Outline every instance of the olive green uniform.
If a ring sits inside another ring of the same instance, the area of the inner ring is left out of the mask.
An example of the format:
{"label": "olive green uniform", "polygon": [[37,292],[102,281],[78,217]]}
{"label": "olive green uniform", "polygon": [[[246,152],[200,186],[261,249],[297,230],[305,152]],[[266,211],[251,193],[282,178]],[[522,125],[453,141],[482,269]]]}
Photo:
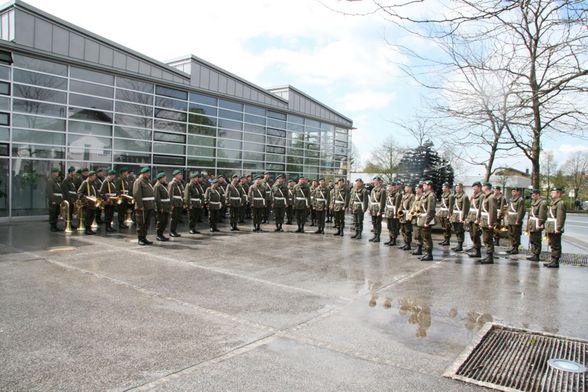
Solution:
{"label": "olive green uniform", "polygon": [[461,251],[465,236],[464,224],[469,214],[470,208],[470,200],[464,192],[455,192],[452,197],[452,201],[450,204],[450,218],[454,233],[455,232],[458,245],[454,250]]}
{"label": "olive green uniform", "polygon": [[132,204],[129,199],[132,195],[131,185],[127,176],[120,175],[116,182],[117,189],[118,195],[125,195],[128,197],[123,197],[122,202],[118,206],[118,212],[117,210],[119,227],[123,228],[125,226],[125,222],[128,210],[132,208]]}
{"label": "olive green uniform", "polygon": [[196,224],[201,221],[202,217],[202,213],[204,204],[204,192],[202,187],[200,183],[195,183],[191,181],[185,188],[184,193],[184,204],[188,206],[189,214],[189,230],[196,232]]}
{"label": "olive green uniform", "polygon": [[428,190],[422,194],[420,212],[417,218],[417,225],[420,228],[421,232],[424,250],[428,256],[432,255],[433,244],[431,231],[435,221],[436,211],[436,201],[435,194],[432,190]]}
{"label": "olive green uniform", "polygon": [[565,204],[561,198],[553,199],[549,205],[547,215],[546,232],[548,237],[549,245],[551,249],[551,262],[558,264],[561,257],[562,251],[561,238],[564,228],[566,217],[566,211]]}
{"label": "olive green uniform", "polygon": [[402,212],[401,216],[399,220],[404,243],[403,250],[410,250],[411,248],[413,231],[412,222],[409,216],[411,208],[414,202],[415,196],[413,193],[404,193],[402,196],[400,208]]}
{"label": "olive green uniform", "polygon": [[345,225],[345,212],[349,205],[349,197],[347,192],[345,188],[336,186],[331,190],[330,199],[330,209],[332,212],[334,220],[334,225],[337,229],[337,234],[343,236],[344,229]]}
{"label": "olive green uniform", "polygon": [[482,192],[478,192],[470,197],[470,207],[467,220],[470,234],[470,237],[473,244],[472,248],[477,252],[479,252],[481,248],[481,230],[479,226],[476,222],[477,217],[481,208],[481,205],[483,198]]}
{"label": "olive green uniform", "polygon": [[232,229],[236,231],[239,219],[239,211],[242,205],[242,197],[241,193],[238,188],[234,185],[230,183],[227,186],[225,190],[225,203],[229,209],[229,222]]}
{"label": "olive green uniform", "polygon": [[294,215],[294,210],[293,206],[295,197],[294,196],[294,191],[293,193],[294,186],[288,185],[287,187],[288,191],[287,195],[288,201],[288,205],[286,209],[286,214],[287,220],[286,224],[290,225],[293,223]]}
{"label": "olive green uniform", "polygon": [[205,201],[208,208],[209,216],[209,226],[211,231],[218,231],[218,224],[223,206],[223,197],[220,188],[217,186],[211,186],[206,189],[205,194]]}
{"label": "olive green uniform", "polygon": [[371,216],[374,233],[374,237],[370,241],[378,242],[381,234],[382,226],[382,216],[384,212],[386,200],[386,193],[385,189],[381,186],[377,186],[372,189],[369,196],[369,211]]}
{"label": "olive green uniform", "polygon": [[306,221],[309,209],[311,205],[311,192],[309,187],[305,184],[296,184],[293,189],[294,197],[293,207],[294,209],[298,228],[297,232],[304,232],[304,228]]}
{"label": "olive green uniform", "polygon": [[[158,181],[154,187],[154,197],[156,212],[156,233],[158,238],[162,238],[165,230],[169,221],[170,215],[174,207],[172,207],[173,201],[170,196],[169,189],[172,187],[167,186],[162,183]],[[170,229],[171,233],[173,231]]]}
{"label": "olive green uniform", "polygon": [[314,190],[313,194],[312,203],[313,210],[315,211],[315,215],[317,227],[318,228],[317,233],[321,232],[324,233],[325,224],[326,218],[326,212],[328,208],[329,204],[330,193],[327,187],[317,186]]}
{"label": "olive green uniform", "polygon": [[[497,214],[497,225],[500,226],[505,225],[505,218],[508,206],[506,199],[503,195],[495,195]],[[500,232],[495,230],[494,235],[495,245],[499,246],[500,238]]]}
{"label": "olive green uniform", "polygon": [[78,199],[78,189],[75,185],[75,177],[68,175],[64,180],[61,185],[62,195],[63,193],[63,199],[69,203],[69,219],[71,223],[72,228],[75,228],[73,221],[73,213],[75,208],[75,204]]}
{"label": "olive green uniform", "polygon": [[82,195],[84,223],[86,233],[91,233],[92,231],[91,227],[93,223],[95,217],[96,207],[96,203],[90,200],[89,197],[96,198],[97,194],[92,182],[90,179],[85,179],[81,184],[77,192]]}
{"label": "olive green uniform", "polygon": [[274,213],[275,222],[277,230],[282,230],[282,226],[284,222],[285,213],[289,203],[288,188],[286,184],[279,185],[275,183],[272,188],[271,196],[272,206]]}
{"label": "olive green uniform", "polygon": [[423,196],[423,194],[419,195],[416,193],[411,207],[410,214],[414,240],[416,241],[417,245],[417,250],[412,254],[417,255],[422,254],[423,240],[422,232],[421,228],[417,223],[417,218],[421,211],[421,207]]}
{"label": "olive green uniform", "polygon": [[155,205],[154,190],[148,179],[140,175],[133,183],[132,193],[134,198],[135,203],[137,230],[137,235],[139,240],[145,240],[153,217]]}
{"label": "olive green uniform", "polygon": [[47,185],[47,190],[49,214],[49,220],[50,226],[53,231],[57,231],[57,224],[60,211],[60,205],[64,198],[62,189],[59,177],[55,177],[51,176],[48,180]]}
{"label": "olive green uniform", "polygon": [[547,216],[547,202],[542,198],[532,201],[529,216],[527,223],[527,229],[529,233],[530,249],[531,254],[533,255],[538,262],[542,247],[542,233]]}
{"label": "olive green uniform", "polygon": [[269,202],[271,199],[272,187],[272,183],[268,180],[264,180],[262,184],[265,195],[265,198],[267,202],[264,208],[263,213],[263,223],[269,223],[270,218],[271,214],[271,203]]}
{"label": "olive green uniform", "polygon": [[444,240],[443,244],[448,245],[450,241],[451,237],[452,229],[452,225],[450,217],[450,211],[452,211],[453,196],[451,192],[443,192],[441,195],[441,202],[440,206],[437,210],[436,214],[440,224],[443,231]]}
{"label": "olive green uniform", "polygon": [[384,212],[387,222],[387,228],[389,235],[390,240],[386,244],[391,246],[396,245],[396,240],[399,235],[400,231],[400,222],[398,218],[398,212],[400,209],[402,198],[402,193],[397,189],[391,192],[386,191],[386,200]]}
{"label": "olive green uniform", "polygon": [[263,221],[266,205],[270,202],[267,198],[266,193],[266,189],[263,183],[258,186],[254,184],[249,189],[249,193],[248,197],[250,201],[251,205],[252,215],[252,219],[254,227],[254,231],[259,231],[261,230],[260,226]]}
{"label": "olive green uniform", "polygon": [[361,188],[357,189],[353,187],[350,192],[349,201],[352,213],[353,213],[353,219],[355,231],[355,236],[352,238],[360,238],[363,231],[364,214],[368,209],[369,197],[366,189],[363,185]]}
{"label": "olive green uniform", "polygon": [[102,183],[99,193],[104,201],[104,206],[105,218],[104,222],[106,226],[107,230],[112,229],[112,223],[114,216],[114,212],[115,212],[118,193],[117,188],[115,182],[107,178]]}
{"label": "olive green uniform", "polygon": [[479,225],[483,232],[483,239],[487,255],[492,256],[494,253],[494,230],[498,221],[496,200],[494,194],[491,192],[483,196],[481,207],[478,211],[478,217]]}
{"label": "olive green uniform", "polygon": [[170,231],[173,235],[177,235],[177,226],[181,217],[184,205],[183,201],[184,197],[184,186],[181,181],[175,178],[167,185],[167,189],[170,199],[171,197],[171,218]]}
{"label": "olive green uniform", "polygon": [[517,251],[521,244],[522,226],[523,221],[526,213],[525,203],[523,198],[519,196],[510,200],[506,214],[506,222],[508,226],[509,232],[509,236],[512,248],[511,252],[516,250]]}

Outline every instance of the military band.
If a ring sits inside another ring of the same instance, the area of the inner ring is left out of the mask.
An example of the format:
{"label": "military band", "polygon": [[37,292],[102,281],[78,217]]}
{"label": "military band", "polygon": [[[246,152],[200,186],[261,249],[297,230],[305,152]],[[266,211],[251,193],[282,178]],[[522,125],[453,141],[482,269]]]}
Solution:
{"label": "military band", "polygon": [[[105,233],[114,232],[114,214],[118,212],[118,228],[127,229],[126,218],[131,210],[136,214],[138,244],[148,246],[147,233],[154,214],[156,218],[156,240],[168,241],[165,231],[169,222],[170,237],[181,237],[178,228],[184,210],[188,215],[189,234],[201,234],[195,229],[206,208],[211,232],[217,232],[223,209],[229,209],[231,231],[239,231],[238,224],[246,220],[248,208],[252,210],[253,232],[260,232],[262,224],[274,218],[276,232],[284,232],[283,223],[296,219],[299,233],[303,233],[310,211],[317,227],[316,234],[324,234],[330,216],[333,220],[334,236],[345,236],[345,212],[352,214],[354,231],[350,238],[362,239],[364,215],[368,212],[372,220],[373,236],[369,242],[379,242],[382,230],[382,219],[386,219],[389,239],[384,245],[395,246],[400,233],[404,242],[399,249],[410,250],[423,261],[433,260],[432,226],[439,223],[444,238],[440,245],[448,246],[453,233],[458,244],[450,250],[456,252],[463,252],[466,226],[469,230],[472,245],[467,255],[480,259],[479,264],[494,264],[499,234],[507,230],[510,247],[505,253],[517,256],[521,243],[522,228],[526,214],[525,201],[520,189],[512,189],[510,200],[506,200],[500,188],[487,183],[474,182],[471,196],[465,194],[463,184],[457,183],[453,193],[448,183],[444,183],[438,199],[432,181],[423,181],[415,187],[394,182],[385,185],[381,177],[373,177],[371,190],[367,188],[361,179],[357,179],[350,190],[346,179],[338,179],[330,185],[322,177],[310,188],[306,178],[285,182],[284,176],[278,175],[274,184],[268,173],[257,177],[253,184],[249,177],[233,175],[229,184],[222,177],[216,178],[196,172],[190,173],[190,181],[184,186],[182,170],[175,170],[168,185],[166,172],[157,173],[155,184],[150,181],[151,168],[142,168],[137,179],[132,182],[129,169],[91,171],[85,168],[77,171],[70,167],[65,178],[61,180],[59,167],[52,169],[47,184],[50,230],[61,231],[57,225],[60,214],[71,226],[76,215],[86,235],[95,234],[98,212],[104,210]],[[538,190],[534,190],[526,224],[530,244],[528,261],[540,261],[543,233],[548,238],[551,255],[545,267],[558,268],[562,253],[561,240],[566,217],[566,211],[561,188],[553,188],[549,203],[543,198]],[[485,250],[485,258],[481,258],[482,246]]]}

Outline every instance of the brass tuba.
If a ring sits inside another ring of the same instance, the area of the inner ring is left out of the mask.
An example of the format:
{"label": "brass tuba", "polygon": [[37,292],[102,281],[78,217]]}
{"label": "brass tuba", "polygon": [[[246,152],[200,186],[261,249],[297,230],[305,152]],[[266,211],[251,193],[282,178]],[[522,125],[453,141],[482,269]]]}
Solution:
{"label": "brass tuba", "polygon": [[83,204],[81,200],[82,199],[77,199],[74,205],[74,213],[78,218],[78,226],[77,230],[79,231],[83,231],[85,229],[84,224],[84,215]]}
{"label": "brass tuba", "polygon": [[64,221],[64,233],[67,234],[71,234],[72,232],[71,226],[70,211],[70,206],[68,201],[67,200],[63,200],[60,205],[60,213]]}

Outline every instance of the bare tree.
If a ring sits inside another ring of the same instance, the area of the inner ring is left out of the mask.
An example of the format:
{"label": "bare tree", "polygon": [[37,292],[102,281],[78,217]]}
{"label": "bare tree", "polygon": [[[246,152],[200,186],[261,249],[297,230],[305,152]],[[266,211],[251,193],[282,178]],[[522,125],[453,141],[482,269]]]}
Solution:
{"label": "bare tree", "polygon": [[542,157],[541,165],[543,177],[546,183],[548,191],[550,188],[551,190],[552,182],[551,180],[553,175],[557,172],[557,163],[555,159],[553,151],[545,151]]}
{"label": "bare tree", "polygon": [[372,173],[379,173],[391,180],[397,173],[398,166],[402,158],[404,151],[396,142],[393,137],[388,137],[382,144],[372,151],[370,158],[366,163],[364,171]]}
{"label": "bare tree", "polygon": [[418,147],[422,146],[433,139],[436,126],[430,119],[424,118],[415,114],[412,119],[405,121],[392,121],[392,123],[401,128],[413,138],[416,142]]}
{"label": "bare tree", "polygon": [[[468,69],[500,75],[508,82],[508,120],[501,123],[512,142],[532,164],[532,182],[534,187],[540,187],[541,150],[543,138],[547,134],[564,133],[582,137],[588,123],[588,113],[585,94],[588,90],[588,28],[588,11],[585,0],[516,0],[508,1],[486,0],[455,0],[444,2],[418,0],[402,2],[382,0],[372,0],[375,10],[382,12],[386,19],[404,29],[437,44],[441,47],[456,37],[453,47],[460,56],[467,57],[471,54],[481,54],[480,59],[490,60],[486,53],[499,53],[501,61],[484,61],[468,64]],[[426,78],[427,73],[421,67],[423,62],[439,54],[418,54],[411,48],[403,48],[417,62],[407,65],[413,69],[410,73]],[[426,16],[428,8],[436,10],[433,17]],[[431,7],[422,6],[427,2]],[[432,79],[440,76],[437,72]]]}
{"label": "bare tree", "polygon": [[581,192],[583,192],[588,186],[588,152],[575,152],[571,158],[567,160],[563,167],[565,172],[569,177],[569,185],[574,191],[574,199],[575,201],[579,200]]}

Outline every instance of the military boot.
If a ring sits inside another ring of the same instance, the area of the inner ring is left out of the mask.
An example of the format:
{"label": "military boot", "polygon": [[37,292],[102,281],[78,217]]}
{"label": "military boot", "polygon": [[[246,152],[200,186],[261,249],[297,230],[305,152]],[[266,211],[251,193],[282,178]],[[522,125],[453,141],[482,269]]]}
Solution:
{"label": "military boot", "polygon": [[515,255],[519,254],[519,252],[518,247],[513,247],[515,248],[511,249],[510,253],[511,255]]}
{"label": "military boot", "polygon": [[481,256],[481,252],[480,248],[474,248],[474,251],[469,253],[468,254],[469,257],[476,258],[480,258]]}
{"label": "military boot", "polygon": [[401,249],[407,251],[408,251],[412,250],[411,245],[411,243],[409,242]]}
{"label": "military boot", "polygon": [[462,242],[458,242],[458,245],[455,247],[450,249],[456,252],[462,252],[463,250],[463,246],[462,248],[463,243]]}
{"label": "military boot", "polygon": [[396,246],[397,242],[396,237],[392,237],[391,240],[391,244],[390,242],[389,246]]}
{"label": "military boot", "polygon": [[112,228],[111,224],[109,222],[107,225],[106,223],[105,231],[110,233],[115,232],[116,232],[116,230]]}
{"label": "military boot", "polygon": [[445,240],[438,243],[438,244],[442,246],[446,246],[450,245],[450,243],[448,239],[443,239]]}
{"label": "military boot", "polygon": [[422,250],[422,245],[418,245],[416,250],[410,254],[417,256],[422,255],[423,255]]}
{"label": "military boot", "polygon": [[340,228],[339,236],[343,237],[344,235],[344,228]]}
{"label": "military boot", "polygon": [[419,259],[422,261],[431,261],[435,260],[433,258],[432,251],[428,251],[424,256]]}
{"label": "military boot", "polygon": [[355,233],[353,236],[350,237],[353,239],[357,238],[359,236],[359,232],[356,228]]}
{"label": "military boot", "polygon": [[384,241],[384,245],[390,245],[392,242],[392,238],[390,237],[389,241],[385,242]]}
{"label": "military boot", "polygon": [[332,235],[337,236],[341,235],[341,229],[339,229],[336,231],[337,232]]}
{"label": "military boot", "polygon": [[380,241],[380,235],[378,232],[378,235],[377,233],[372,241],[373,242],[375,243],[379,243]]}
{"label": "military boot", "polygon": [[363,226],[359,226],[357,230],[357,235],[356,239],[362,239],[362,236]]}
{"label": "military boot", "polygon": [[496,238],[494,242],[495,242],[495,246],[500,246],[500,239],[498,238]]}
{"label": "military boot", "polygon": [[544,263],[544,267],[549,268],[559,268],[559,260],[557,259],[550,259],[552,260],[548,263]]}
{"label": "military boot", "polygon": [[539,255],[532,255],[526,258],[526,259],[530,261],[539,262],[540,260]]}
{"label": "military boot", "polygon": [[480,264],[494,264],[494,258],[492,253],[488,253],[486,257],[484,259],[480,260]]}

